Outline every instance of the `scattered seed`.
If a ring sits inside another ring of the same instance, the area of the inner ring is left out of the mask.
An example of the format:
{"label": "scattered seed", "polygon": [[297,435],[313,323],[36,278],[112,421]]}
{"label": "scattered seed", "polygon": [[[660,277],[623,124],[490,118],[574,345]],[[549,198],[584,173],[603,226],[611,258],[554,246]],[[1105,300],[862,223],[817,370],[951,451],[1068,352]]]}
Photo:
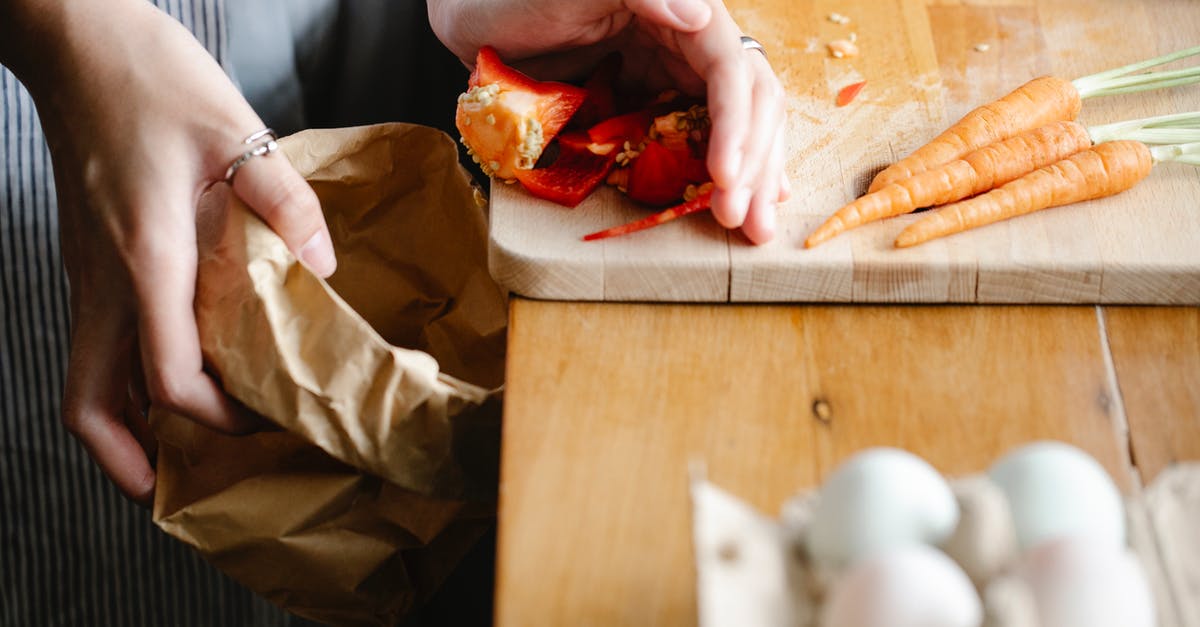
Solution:
{"label": "scattered seed", "polygon": [[847,24],[851,21],[849,17],[839,13],[834,12],[829,14],[827,19],[831,22],[841,25]]}
{"label": "scattered seed", "polygon": [[978,52],[986,52],[990,49],[990,45],[986,43],[979,43],[974,46],[974,50]]}
{"label": "scattered seed", "polygon": [[858,56],[859,50],[855,43],[846,39],[839,39],[828,43],[827,46],[832,56],[836,58],[853,57]]}

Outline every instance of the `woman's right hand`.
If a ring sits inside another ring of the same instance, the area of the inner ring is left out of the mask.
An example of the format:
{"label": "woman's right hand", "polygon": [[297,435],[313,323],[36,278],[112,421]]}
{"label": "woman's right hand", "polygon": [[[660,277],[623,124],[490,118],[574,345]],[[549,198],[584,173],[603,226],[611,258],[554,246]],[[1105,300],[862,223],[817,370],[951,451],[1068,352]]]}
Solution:
{"label": "woman's right hand", "polygon": [[[0,39],[0,60],[14,70],[33,94],[52,155],[58,199],[61,244],[71,289],[72,335],[62,419],[116,486],[132,500],[148,504],[154,492],[153,443],[145,423],[146,402],[231,434],[252,430],[255,425],[204,369],[193,305],[197,263],[196,228],[198,198],[209,186],[222,180],[229,164],[246,150],[241,140],[264,125],[206,50],[178,23],[143,0],[9,0],[0,4]],[[281,154],[252,158],[235,175],[233,191],[267,222],[312,271],[327,277],[336,265],[328,232],[315,194]]]}

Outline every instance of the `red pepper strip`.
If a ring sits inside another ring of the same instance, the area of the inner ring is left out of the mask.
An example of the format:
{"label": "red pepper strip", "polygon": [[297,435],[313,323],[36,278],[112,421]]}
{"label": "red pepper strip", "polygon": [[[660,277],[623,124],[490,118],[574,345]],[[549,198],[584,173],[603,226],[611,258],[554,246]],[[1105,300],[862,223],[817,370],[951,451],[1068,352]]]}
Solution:
{"label": "red pepper strip", "polygon": [[529,170],[515,170],[515,176],[525,189],[535,196],[569,207],[575,207],[605,180],[615,161],[615,155],[595,155],[579,142],[565,142],[559,141],[560,153],[556,160],[548,166]]}
{"label": "red pepper strip", "polygon": [[622,225],[583,236],[583,241],[591,241],[609,238],[627,234],[651,228],[689,214],[711,208],[711,192],[706,192],[693,199],[642,219]]}
{"label": "red pepper strip", "polygon": [[837,96],[836,105],[840,107],[847,105],[856,97],[866,84],[866,82],[864,81],[848,85],[840,90]]}
{"label": "red pepper strip", "polygon": [[585,101],[588,93],[582,88],[565,83],[550,81],[538,81],[503,63],[495,49],[489,46],[483,46],[477,55],[476,66],[470,76],[468,84],[473,87],[495,83],[499,83],[502,90],[525,91],[538,96],[538,120],[542,127],[543,137],[547,142],[557,134]]}

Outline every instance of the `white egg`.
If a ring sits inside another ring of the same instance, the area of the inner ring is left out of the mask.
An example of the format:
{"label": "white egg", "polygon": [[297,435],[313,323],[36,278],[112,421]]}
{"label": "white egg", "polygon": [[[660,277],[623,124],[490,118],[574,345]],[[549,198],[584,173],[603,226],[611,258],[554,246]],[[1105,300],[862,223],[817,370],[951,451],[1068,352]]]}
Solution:
{"label": "white egg", "polygon": [[1060,536],[1035,546],[1026,554],[1017,574],[1027,582],[1034,595],[1040,625],[1051,627],[1154,627],[1155,611],[1152,591],[1136,556],[1127,549],[1088,535]]}
{"label": "white egg", "polygon": [[979,627],[983,619],[982,604],[968,577],[952,560],[936,549],[923,545],[912,545],[880,553],[856,563],[834,585],[825,608],[821,625],[825,627]]}
{"label": "white egg", "polygon": [[821,567],[836,570],[875,553],[913,544],[938,544],[953,532],[959,516],[957,504],[948,484],[936,470],[921,458],[900,449],[876,448],[858,453],[839,466],[822,486],[805,540],[808,552]]}
{"label": "white egg", "polygon": [[993,465],[989,472],[990,478],[1005,492],[1013,518],[1019,546],[1024,549],[1059,535],[1091,534],[1116,546],[1123,546],[1125,541],[1125,518],[1121,495],[1105,470],[1092,458],[1078,448],[1059,442],[1044,441],[1026,445],[1008,454]]}

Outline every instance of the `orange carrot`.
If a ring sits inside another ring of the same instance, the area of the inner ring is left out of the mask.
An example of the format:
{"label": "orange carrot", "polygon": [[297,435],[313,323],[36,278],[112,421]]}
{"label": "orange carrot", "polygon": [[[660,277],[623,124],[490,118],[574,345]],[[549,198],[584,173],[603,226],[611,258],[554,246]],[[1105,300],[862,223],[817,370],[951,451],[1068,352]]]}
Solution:
{"label": "orange carrot", "polygon": [[806,239],[805,246],[811,248],[845,231],[870,222],[911,212],[919,208],[944,204],[972,196],[1002,185],[1038,168],[1052,164],[1092,145],[1088,129],[1073,121],[1059,121],[984,147],[969,153],[959,159],[888,185],[864,196],[841,208]]}
{"label": "orange carrot", "polygon": [[1098,96],[1125,94],[1155,89],[1200,83],[1200,66],[1168,71],[1141,72],[1145,69],[1200,54],[1200,45],[1069,81],[1051,76],[1035,78],[997,101],[975,108],[949,129],[909,156],[881,171],[873,180],[867,191],[874,192],[889,184],[946,163],[978,148],[1054,121],[1073,120],[1079,113],[1083,99]]}
{"label": "orange carrot", "polygon": [[904,229],[895,240],[896,247],[910,247],[929,240],[1046,208],[1109,196],[1130,189],[1150,173],[1154,159],[1149,148],[1138,141],[1122,140],[1099,144],[1046,167],[1041,168],[982,195],[942,207]]}
{"label": "orange carrot", "polygon": [[1017,134],[1055,121],[1072,120],[1080,113],[1082,103],[1079,92],[1070,81],[1051,76],[1043,76],[1032,80],[1000,99],[974,109],[940,135],[905,158],[893,164],[877,174],[868,188],[868,192],[878,191],[887,185],[957,159],[971,151]]}

